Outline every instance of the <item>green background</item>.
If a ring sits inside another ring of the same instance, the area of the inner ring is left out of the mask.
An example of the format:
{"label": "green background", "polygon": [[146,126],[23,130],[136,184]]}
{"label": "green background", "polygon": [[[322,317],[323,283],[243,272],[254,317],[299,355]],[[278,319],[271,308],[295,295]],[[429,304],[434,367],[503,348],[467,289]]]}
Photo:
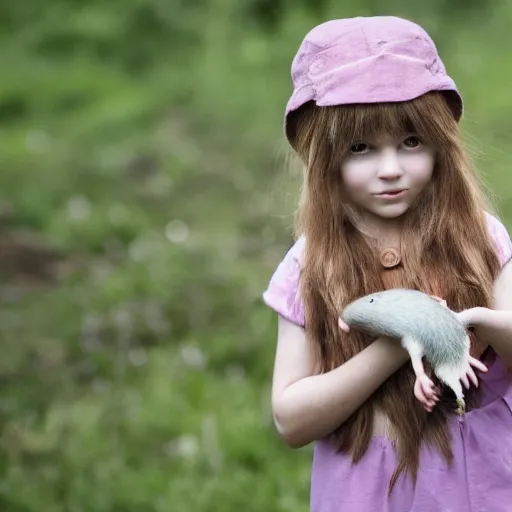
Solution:
{"label": "green background", "polygon": [[4,0],[0,6],[0,377],[0,511],[5,512],[235,512],[308,511],[311,447],[296,451],[287,448],[275,435],[269,403],[276,330],[276,316],[261,303],[261,293],[291,241],[291,215],[295,207],[299,174],[285,169],[281,118],[290,90],[290,63],[305,33],[326,19],[360,15],[395,14],[417,21],[431,33],[465,99],[464,135],[507,226],[512,226],[510,132],[512,125],[511,2],[362,0],[109,0]]}

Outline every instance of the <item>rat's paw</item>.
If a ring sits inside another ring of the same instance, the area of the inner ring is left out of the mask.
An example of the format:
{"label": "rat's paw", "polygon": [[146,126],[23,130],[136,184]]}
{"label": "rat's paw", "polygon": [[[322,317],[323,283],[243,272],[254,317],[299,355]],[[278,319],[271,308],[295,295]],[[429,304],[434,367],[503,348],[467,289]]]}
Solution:
{"label": "rat's paw", "polygon": [[484,372],[488,371],[487,367],[479,360],[469,356],[468,363],[460,379],[464,386],[469,390],[470,384],[470,380],[477,388],[479,384],[477,377],[473,368],[474,367],[478,370]]}
{"label": "rat's paw", "polygon": [[484,363],[483,363],[479,360],[473,357],[469,356],[469,364],[479,370],[483,372],[487,372],[488,370]]}
{"label": "rat's paw", "polygon": [[434,406],[435,406],[439,399],[437,395],[435,386],[433,382],[427,375],[420,376],[422,377],[417,377],[414,388],[414,393],[416,397],[427,411],[431,412]]}

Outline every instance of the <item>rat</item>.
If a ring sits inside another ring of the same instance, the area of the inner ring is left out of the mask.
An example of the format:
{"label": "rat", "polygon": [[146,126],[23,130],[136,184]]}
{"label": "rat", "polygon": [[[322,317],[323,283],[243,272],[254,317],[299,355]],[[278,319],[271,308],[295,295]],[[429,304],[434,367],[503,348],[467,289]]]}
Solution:
{"label": "rat", "polygon": [[466,326],[455,312],[435,298],[418,290],[396,288],[366,295],[350,303],[343,310],[339,318],[350,328],[355,328],[376,336],[384,336],[400,339],[402,346],[409,353],[416,380],[413,393],[428,411],[431,407],[432,401],[437,401],[432,380],[426,375],[422,360],[423,356],[429,362],[436,376],[455,393],[458,408],[456,412],[460,415],[465,412],[465,402],[461,379],[469,389],[468,375],[475,385],[479,385],[470,364],[486,372],[486,367],[478,360],[470,356],[470,341]]}

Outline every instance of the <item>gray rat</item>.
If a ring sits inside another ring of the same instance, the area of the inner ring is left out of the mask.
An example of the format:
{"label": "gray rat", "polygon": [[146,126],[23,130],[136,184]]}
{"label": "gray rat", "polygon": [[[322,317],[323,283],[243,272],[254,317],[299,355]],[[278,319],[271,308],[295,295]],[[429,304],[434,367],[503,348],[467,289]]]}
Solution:
{"label": "gray rat", "polygon": [[391,289],[364,296],[354,301],[344,308],[340,317],[349,327],[361,330],[375,336],[384,336],[400,339],[402,345],[409,353],[412,365],[417,378],[414,389],[415,396],[425,405],[429,398],[434,399],[434,384],[424,371],[422,357],[426,358],[438,378],[455,392],[459,415],[465,412],[465,404],[461,380],[469,387],[466,375],[470,375],[475,383],[476,378],[469,364],[485,369],[480,362],[469,355],[470,342],[466,327],[454,312],[450,310],[433,297],[417,290],[405,289]]}

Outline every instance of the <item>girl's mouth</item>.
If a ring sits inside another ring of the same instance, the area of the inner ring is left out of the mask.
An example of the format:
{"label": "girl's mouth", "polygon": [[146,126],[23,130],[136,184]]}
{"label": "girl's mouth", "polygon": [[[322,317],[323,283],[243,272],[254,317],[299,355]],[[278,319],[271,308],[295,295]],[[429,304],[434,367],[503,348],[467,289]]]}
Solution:
{"label": "girl's mouth", "polygon": [[396,190],[392,190],[386,191],[375,195],[378,197],[386,199],[394,199],[402,197],[407,191],[407,189],[394,189]]}

